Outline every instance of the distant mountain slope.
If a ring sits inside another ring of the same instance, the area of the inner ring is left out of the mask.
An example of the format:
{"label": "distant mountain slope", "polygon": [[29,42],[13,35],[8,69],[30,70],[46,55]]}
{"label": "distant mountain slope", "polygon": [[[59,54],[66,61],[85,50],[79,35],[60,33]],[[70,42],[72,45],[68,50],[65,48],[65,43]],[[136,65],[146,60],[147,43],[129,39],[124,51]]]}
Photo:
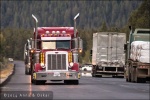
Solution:
{"label": "distant mountain slope", "polygon": [[148,0],[144,0],[144,1],[139,8],[132,12],[131,16],[129,17],[128,24],[132,26],[134,27],[132,28],[150,28],[150,1]]}
{"label": "distant mountain slope", "polygon": [[96,28],[101,26],[104,21],[108,27],[113,26],[117,27],[121,27],[125,25],[127,23],[130,13],[137,8],[138,8],[142,1],[138,0],[105,0],[86,0],[75,0],[77,1],[69,0],[60,1],[50,0],[52,1],[43,0],[39,1],[39,0],[11,0],[1,0],[1,28],[11,27],[12,28],[32,28],[33,26],[33,20],[31,16],[32,14],[36,15],[39,21],[38,25],[41,26],[73,26],[73,18],[78,12],[80,13],[80,17],[78,21],[78,24],[80,28]]}

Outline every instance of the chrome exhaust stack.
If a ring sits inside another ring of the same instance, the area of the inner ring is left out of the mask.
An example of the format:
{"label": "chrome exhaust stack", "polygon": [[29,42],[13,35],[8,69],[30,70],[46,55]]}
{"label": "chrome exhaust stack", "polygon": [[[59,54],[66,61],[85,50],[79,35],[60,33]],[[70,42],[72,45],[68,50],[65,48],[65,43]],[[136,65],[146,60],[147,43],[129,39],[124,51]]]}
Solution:
{"label": "chrome exhaust stack", "polygon": [[76,39],[76,30],[77,32],[76,25],[76,20],[79,16],[79,12],[74,18],[74,36]]}
{"label": "chrome exhaust stack", "polygon": [[37,33],[38,35],[37,30],[37,25],[38,21],[36,17],[32,14],[32,16],[35,21],[35,28],[34,29],[35,35],[34,46],[36,50],[37,48]]}

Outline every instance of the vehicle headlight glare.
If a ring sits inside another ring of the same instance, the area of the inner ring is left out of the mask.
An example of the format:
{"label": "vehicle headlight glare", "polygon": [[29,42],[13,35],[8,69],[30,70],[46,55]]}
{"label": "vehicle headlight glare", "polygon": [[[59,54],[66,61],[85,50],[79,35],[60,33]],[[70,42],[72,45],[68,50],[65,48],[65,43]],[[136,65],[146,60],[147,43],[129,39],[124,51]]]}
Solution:
{"label": "vehicle headlight glare", "polygon": [[72,67],[74,63],[72,61],[70,64],[71,68]]}
{"label": "vehicle headlight glare", "polygon": [[46,68],[45,67],[44,63],[42,63],[40,64],[42,68]]}

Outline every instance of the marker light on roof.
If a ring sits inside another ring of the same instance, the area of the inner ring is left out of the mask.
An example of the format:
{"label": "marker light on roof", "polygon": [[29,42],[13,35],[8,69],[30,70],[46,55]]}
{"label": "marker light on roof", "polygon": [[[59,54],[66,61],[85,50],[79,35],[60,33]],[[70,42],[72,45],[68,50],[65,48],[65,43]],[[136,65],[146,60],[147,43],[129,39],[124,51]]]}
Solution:
{"label": "marker light on roof", "polygon": [[63,34],[67,33],[65,32],[67,31],[62,31]]}
{"label": "marker light on roof", "polygon": [[60,31],[56,31],[56,34],[60,34]]}
{"label": "marker light on roof", "polygon": [[55,34],[55,31],[52,31],[52,34]]}
{"label": "marker light on roof", "polygon": [[46,34],[49,34],[51,32],[47,31],[46,30]]}

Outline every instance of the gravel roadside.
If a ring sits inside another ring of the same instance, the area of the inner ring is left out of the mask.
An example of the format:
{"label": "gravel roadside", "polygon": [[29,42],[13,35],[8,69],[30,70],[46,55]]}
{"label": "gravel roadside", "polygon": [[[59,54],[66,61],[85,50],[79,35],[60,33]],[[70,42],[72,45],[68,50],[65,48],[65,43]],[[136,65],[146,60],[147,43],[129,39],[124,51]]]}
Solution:
{"label": "gravel roadside", "polygon": [[0,72],[0,86],[4,85],[6,81],[10,78],[14,71],[15,64],[14,63],[10,63],[7,68],[1,71]]}

